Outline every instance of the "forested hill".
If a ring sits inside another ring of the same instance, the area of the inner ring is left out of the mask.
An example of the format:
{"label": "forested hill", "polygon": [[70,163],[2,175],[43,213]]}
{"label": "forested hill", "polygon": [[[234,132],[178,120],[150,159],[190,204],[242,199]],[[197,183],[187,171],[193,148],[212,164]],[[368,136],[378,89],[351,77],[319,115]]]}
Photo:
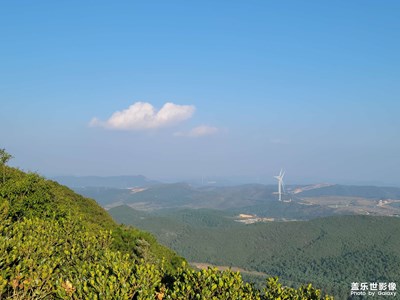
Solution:
{"label": "forested hill", "polygon": [[400,282],[399,268],[400,262],[400,237],[398,233],[400,226],[400,217],[362,216],[337,216],[315,219],[308,221],[276,222],[261,222],[247,225],[234,221],[238,219],[230,213],[217,210],[196,209],[170,210],[151,212],[138,211],[126,206],[119,206],[108,211],[116,220],[154,233],[160,241],[173,249],[190,261],[221,266],[232,266],[271,275],[277,275],[284,283],[297,285],[306,282],[311,282],[342,300],[348,297],[351,282]]}
{"label": "forested hill", "polygon": [[276,278],[269,278],[263,290],[256,290],[250,284],[243,282],[240,274],[228,270],[221,273],[215,269],[196,271],[186,265],[184,260],[166,247],[160,245],[151,234],[132,228],[117,225],[110,217],[95,201],[76,194],[67,188],[33,173],[25,173],[17,169],[7,167],[4,162],[0,166],[3,177],[0,183],[0,299],[167,299],[274,299],[278,298],[299,299],[329,299],[310,285],[295,288],[283,288]]}

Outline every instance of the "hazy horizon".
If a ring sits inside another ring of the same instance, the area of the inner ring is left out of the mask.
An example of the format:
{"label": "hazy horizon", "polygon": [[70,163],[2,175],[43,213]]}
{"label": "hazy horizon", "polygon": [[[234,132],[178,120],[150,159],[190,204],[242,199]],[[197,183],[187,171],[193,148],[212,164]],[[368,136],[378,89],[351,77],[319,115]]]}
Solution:
{"label": "hazy horizon", "polygon": [[70,175],[85,176],[143,175],[151,179],[241,178],[272,184],[281,167],[286,170],[286,183],[291,184],[327,182],[332,183],[377,183],[400,186],[400,117],[400,61],[398,57],[400,50],[400,3],[396,1],[337,1],[333,3],[313,1],[265,2],[202,1],[196,4],[177,1],[142,3],[128,1],[95,3],[41,1],[22,5],[13,2],[3,3],[0,13],[0,31],[3,41],[0,51],[0,145],[15,157],[9,164],[48,176]]}
{"label": "hazy horizon", "polygon": [[[184,183],[194,184],[197,186],[233,186],[250,184],[273,185],[277,185],[277,180],[272,177],[242,177],[238,176],[214,177],[164,177],[154,178],[146,176],[142,174],[125,174],[108,176],[90,175],[51,175],[41,174],[48,178],[56,180],[61,178],[85,178],[89,177],[106,178],[131,177],[143,176],[147,179],[165,184]],[[344,181],[341,179],[333,179],[322,181],[317,179],[303,178],[296,179],[290,178],[287,180],[286,175],[284,179],[285,186],[307,185],[322,184],[342,185],[367,186],[398,187],[400,187],[400,185],[396,183],[383,182],[377,181]]]}

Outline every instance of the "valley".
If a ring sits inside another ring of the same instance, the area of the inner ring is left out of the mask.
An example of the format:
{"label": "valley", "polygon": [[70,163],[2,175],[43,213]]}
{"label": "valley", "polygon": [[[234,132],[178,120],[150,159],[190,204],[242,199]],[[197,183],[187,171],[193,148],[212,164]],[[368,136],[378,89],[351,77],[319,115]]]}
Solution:
{"label": "valley", "polygon": [[368,216],[338,216],[319,218],[308,221],[274,222],[260,222],[246,225],[235,221],[237,216],[221,211],[202,209],[191,209],[150,212],[141,212],[124,206],[110,209],[109,213],[119,222],[132,225],[152,232],[161,243],[171,248],[192,262],[202,262],[193,265],[203,266],[208,264],[247,270],[244,274],[246,279],[260,287],[267,276],[279,276],[285,284],[295,286],[309,281],[314,282],[326,292],[335,295],[339,299],[345,299],[350,283],[354,281],[376,281],[383,280],[400,281],[397,267],[400,263],[400,238],[396,233],[400,225],[400,218]]}
{"label": "valley", "polygon": [[227,268],[241,271],[245,279],[260,287],[267,276],[278,276],[285,285],[296,286],[308,282],[315,283],[328,293],[334,295],[339,299],[346,299],[352,281],[400,281],[396,266],[400,265],[400,239],[395,233],[400,226],[400,188],[322,184],[305,186],[289,186],[281,202],[277,200],[276,186],[253,184],[220,187],[214,186],[195,187],[185,183],[177,183],[118,189],[110,187],[95,188],[87,187],[73,188],[78,192],[95,199],[105,208],[117,222],[139,228],[153,233],[161,244],[171,248],[201,270],[209,265],[223,270]]}
{"label": "valley", "polygon": [[109,187],[71,186],[76,192],[95,199],[107,210],[122,205],[126,205],[137,210],[150,212],[159,210],[185,208],[198,209],[198,208],[213,209],[232,212],[238,214],[246,214],[255,215],[255,219],[263,221],[306,220],[320,217],[351,214],[359,215],[390,216],[396,217],[400,216],[400,188],[393,187],[351,186],[324,184],[301,186],[288,186],[287,192],[284,196],[283,201],[279,202],[276,193],[276,185],[249,184],[236,186],[228,186],[224,187],[210,186],[196,187],[185,183],[163,184],[159,183],[148,186],[140,186],[121,188]]}

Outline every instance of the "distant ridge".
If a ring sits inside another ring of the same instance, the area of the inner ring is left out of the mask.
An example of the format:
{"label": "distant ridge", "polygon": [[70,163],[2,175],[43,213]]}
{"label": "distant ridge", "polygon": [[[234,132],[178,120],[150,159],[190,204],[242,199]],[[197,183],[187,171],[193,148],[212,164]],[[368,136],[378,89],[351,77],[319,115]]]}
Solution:
{"label": "distant ridge", "polygon": [[116,188],[120,188],[145,187],[151,186],[160,183],[157,181],[149,179],[142,175],[127,175],[125,176],[109,176],[105,177],[97,176],[61,176],[53,177],[52,179],[58,182],[71,188],[82,187],[101,187]]}
{"label": "distant ridge", "polygon": [[365,186],[347,185],[341,185],[337,184],[335,185],[331,185],[323,186],[318,188],[310,189],[304,189],[298,194],[302,197],[309,197],[332,196],[343,196],[363,197],[369,199],[400,199],[400,188],[396,187]]}

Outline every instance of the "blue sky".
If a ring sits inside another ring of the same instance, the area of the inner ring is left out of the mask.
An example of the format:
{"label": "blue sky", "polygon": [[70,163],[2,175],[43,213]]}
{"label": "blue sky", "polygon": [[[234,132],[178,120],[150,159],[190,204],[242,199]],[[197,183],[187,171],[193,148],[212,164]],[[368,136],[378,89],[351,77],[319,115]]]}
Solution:
{"label": "blue sky", "polygon": [[287,182],[377,182],[400,185],[400,96],[400,2],[394,1],[99,1],[2,1],[0,12],[0,147],[5,148],[15,156],[12,165],[46,175],[104,175],[141,174],[160,179],[238,176],[269,183],[282,167],[286,168]]}

